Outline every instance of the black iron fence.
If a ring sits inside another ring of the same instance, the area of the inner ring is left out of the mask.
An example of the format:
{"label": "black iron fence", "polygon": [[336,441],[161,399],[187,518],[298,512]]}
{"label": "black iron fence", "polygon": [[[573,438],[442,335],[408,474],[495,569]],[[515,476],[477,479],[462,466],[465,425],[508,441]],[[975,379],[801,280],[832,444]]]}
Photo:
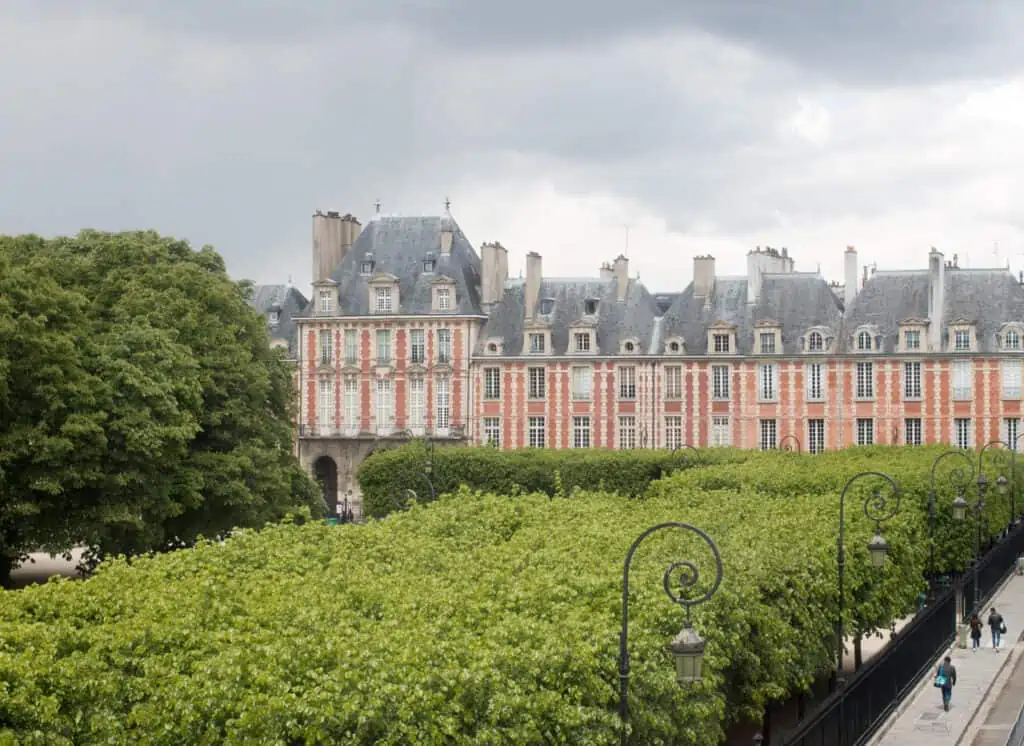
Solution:
{"label": "black iron fence", "polygon": [[[889,645],[855,674],[844,688],[825,699],[811,715],[781,740],[784,746],[859,746],[868,740],[896,707],[954,640],[957,620],[957,588],[947,588],[895,636]],[[1024,524],[1020,524],[988,552],[978,566],[978,582],[981,604],[986,602],[1016,565],[1018,556],[1024,553]],[[973,607],[973,572],[964,575],[965,610]]]}

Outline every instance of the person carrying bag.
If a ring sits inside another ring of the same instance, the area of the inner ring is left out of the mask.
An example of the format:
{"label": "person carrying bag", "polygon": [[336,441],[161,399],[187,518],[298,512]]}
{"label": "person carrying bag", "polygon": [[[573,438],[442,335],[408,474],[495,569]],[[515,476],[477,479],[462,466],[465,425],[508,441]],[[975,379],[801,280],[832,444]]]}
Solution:
{"label": "person carrying bag", "polygon": [[934,686],[940,688],[942,697],[943,709],[949,712],[952,690],[956,683],[957,674],[955,666],[951,663],[951,657],[947,655],[937,670]]}

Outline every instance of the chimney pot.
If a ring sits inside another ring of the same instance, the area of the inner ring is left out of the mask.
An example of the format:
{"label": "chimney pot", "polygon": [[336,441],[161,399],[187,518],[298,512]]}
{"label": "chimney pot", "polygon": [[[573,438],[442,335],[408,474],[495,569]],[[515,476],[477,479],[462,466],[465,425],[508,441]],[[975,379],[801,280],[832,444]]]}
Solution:
{"label": "chimney pot", "polygon": [[532,251],[526,255],[526,274],[524,304],[524,312],[527,319],[536,317],[542,277],[542,256],[536,252]]}

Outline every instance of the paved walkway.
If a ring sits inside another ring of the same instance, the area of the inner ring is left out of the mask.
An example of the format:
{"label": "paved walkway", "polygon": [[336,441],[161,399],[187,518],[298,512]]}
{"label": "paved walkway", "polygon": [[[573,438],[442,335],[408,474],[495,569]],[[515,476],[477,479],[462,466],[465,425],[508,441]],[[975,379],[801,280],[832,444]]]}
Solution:
{"label": "paved walkway", "polygon": [[955,645],[949,653],[957,670],[958,680],[953,692],[950,712],[943,712],[940,692],[933,687],[934,671],[929,671],[907,698],[904,704],[871,742],[875,746],[954,746],[968,743],[985,719],[976,716],[986,705],[998,679],[1004,679],[1024,650],[1024,644],[1017,643],[1024,627],[1024,577],[1014,575],[997,593],[984,609],[985,616],[992,605],[1003,614],[1008,629],[999,652],[992,649],[990,635],[987,626],[982,639],[983,647],[974,653],[969,647],[963,650]]}

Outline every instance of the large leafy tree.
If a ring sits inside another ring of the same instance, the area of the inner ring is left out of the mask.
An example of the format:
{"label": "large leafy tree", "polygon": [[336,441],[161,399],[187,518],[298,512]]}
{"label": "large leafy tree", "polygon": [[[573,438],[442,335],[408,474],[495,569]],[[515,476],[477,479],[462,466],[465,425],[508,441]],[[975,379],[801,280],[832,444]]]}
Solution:
{"label": "large leafy tree", "polygon": [[101,556],[113,552],[131,554],[193,542],[198,535],[219,535],[237,526],[259,526],[304,506],[317,508],[317,492],[292,455],[292,377],[280,354],[269,347],[264,320],[247,306],[248,285],[231,281],[219,256],[209,247],[196,252],[185,242],[141,232],[115,234],[86,231],[73,238],[45,240],[32,236],[0,239],[0,582],[24,552],[40,548],[58,552],[83,541]]}

